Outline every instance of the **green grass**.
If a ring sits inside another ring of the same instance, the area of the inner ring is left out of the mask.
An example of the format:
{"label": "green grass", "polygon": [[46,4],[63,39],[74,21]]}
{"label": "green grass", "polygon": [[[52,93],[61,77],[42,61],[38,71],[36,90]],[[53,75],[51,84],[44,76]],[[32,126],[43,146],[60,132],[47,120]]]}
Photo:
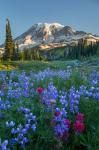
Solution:
{"label": "green grass", "polygon": [[97,57],[92,57],[86,60],[74,60],[58,61],[47,61],[49,62],[45,61],[20,61],[6,62],[0,63],[0,71],[5,70],[9,71],[12,70],[24,70],[28,72],[29,71],[37,72],[41,70],[43,70],[47,68],[49,68],[55,70],[64,70],[68,67],[70,66],[73,69],[81,69],[82,71],[86,70],[90,70],[89,71],[93,69],[99,70],[99,58]]}

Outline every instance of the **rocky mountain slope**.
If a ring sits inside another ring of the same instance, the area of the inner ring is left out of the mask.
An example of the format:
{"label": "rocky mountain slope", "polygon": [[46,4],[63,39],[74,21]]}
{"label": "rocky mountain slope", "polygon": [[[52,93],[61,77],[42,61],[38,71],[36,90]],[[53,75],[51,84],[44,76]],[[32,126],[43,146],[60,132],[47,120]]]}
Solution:
{"label": "rocky mountain slope", "polygon": [[15,39],[15,43],[16,41],[19,45],[19,47],[22,51],[25,48],[29,48],[37,46],[41,47],[39,48],[42,49],[51,49],[57,47],[64,47],[62,46],[77,44],[80,39],[82,39],[86,40],[88,44],[92,42],[96,42],[99,41],[99,37],[97,37],[82,31],[77,31],[72,28],[69,26],[64,26],[58,23],[54,23],[50,24],[46,23],[37,23],[39,24],[34,24],[31,28],[21,35]]}

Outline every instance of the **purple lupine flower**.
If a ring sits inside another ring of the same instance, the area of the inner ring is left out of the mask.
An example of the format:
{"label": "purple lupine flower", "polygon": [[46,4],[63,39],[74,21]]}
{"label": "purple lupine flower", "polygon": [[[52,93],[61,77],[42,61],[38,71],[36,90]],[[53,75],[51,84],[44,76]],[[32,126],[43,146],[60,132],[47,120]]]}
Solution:
{"label": "purple lupine flower", "polygon": [[56,105],[56,100],[58,97],[58,92],[56,88],[53,84],[54,83],[49,83],[48,88],[43,90],[43,92],[41,96],[41,100],[43,104],[50,108],[57,106]]}
{"label": "purple lupine flower", "polygon": [[17,134],[18,132],[16,129],[12,128],[11,133],[13,134]]}
{"label": "purple lupine flower", "polygon": [[36,131],[36,124],[33,124],[31,127],[33,132]]}
{"label": "purple lupine flower", "polygon": [[79,110],[79,106],[78,108],[79,105],[80,95],[78,91],[76,91],[74,87],[71,87],[70,91],[69,92],[69,102],[70,112],[75,113],[76,111],[76,114]]}
{"label": "purple lupine flower", "polygon": [[31,125],[30,124],[26,124],[25,127],[27,130],[29,129]]}
{"label": "purple lupine flower", "polygon": [[17,142],[16,138],[11,138],[9,142],[9,145],[14,146]]}
{"label": "purple lupine flower", "polygon": [[27,130],[28,129],[24,128],[21,130],[22,134],[27,134]]}
{"label": "purple lupine flower", "polygon": [[5,140],[1,145],[1,150],[9,150],[11,149],[7,148],[8,142],[8,140]]}
{"label": "purple lupine flower", "polygon": [[29,139],[26,137],[23,138],[23,143],[25,143],[25,144],[29,142]]}
{"label": "purple lupine flower", "polygon": [[8,127],[14,127],[15,126],[15,122],[13,121],[8,122],[7,120],[6,125]]}

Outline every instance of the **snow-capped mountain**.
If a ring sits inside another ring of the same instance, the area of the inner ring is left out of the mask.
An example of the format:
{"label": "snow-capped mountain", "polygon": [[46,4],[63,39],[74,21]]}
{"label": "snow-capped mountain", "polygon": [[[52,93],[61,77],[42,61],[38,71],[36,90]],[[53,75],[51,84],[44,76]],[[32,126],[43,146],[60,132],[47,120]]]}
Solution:
{"label": "snow-capped mountain", "polygon": [[80,39],[85,39],[88,43],[93,42],[99,41],[99,37],[97,37],[82,31],[77,31],[72,28],[69,26],[65,26],[58,23],[51,23],[53,24],[45,23],[37,23],[39,24],[34,24],[31,28],[21,35],[15,39],[15,43],[16,41],[19,45],[19,47],[22,51],[25,48],[29,48],[31,47],[38,46],[42,49],[50,49],[56,47],[61,47],[70,44],[77,44]]}

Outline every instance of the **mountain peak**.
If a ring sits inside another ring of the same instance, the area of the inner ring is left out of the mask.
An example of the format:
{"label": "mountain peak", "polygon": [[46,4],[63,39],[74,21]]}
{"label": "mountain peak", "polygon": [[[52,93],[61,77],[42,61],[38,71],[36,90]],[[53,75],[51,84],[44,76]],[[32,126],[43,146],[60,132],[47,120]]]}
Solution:
{"label": "mountain peak", "polygon": [[82,31],[77,31],[73,29],[73,28],[69,26],[65,26],[59,23],[56,22],[52,23],[39,23],[35,24],[28,30],[20,36],[19,37],[15,39],[15,43],[16,41],[19,45],[20,50],[21,49],[28,48],[36,46],[41,46],[48,45],[44,47],[49,47],[49,49],[51,44],[51,47],[62,45],[66,45],[74,43],[75,44],[77,44],[79,40],[83,38],[83,39],[87,39],[90,42],[96,42],[99,38],[96,37],[91,35],[90,37],[86,32]]}
{"label": "mountain peak", "polygon": [[46,23],[48,22],[43,23],[41,22],[36,24],[39,26],[53,26],[53,25],[57,27],[63,27],[65,26],[61,24],[56,22],[52,23]]}

